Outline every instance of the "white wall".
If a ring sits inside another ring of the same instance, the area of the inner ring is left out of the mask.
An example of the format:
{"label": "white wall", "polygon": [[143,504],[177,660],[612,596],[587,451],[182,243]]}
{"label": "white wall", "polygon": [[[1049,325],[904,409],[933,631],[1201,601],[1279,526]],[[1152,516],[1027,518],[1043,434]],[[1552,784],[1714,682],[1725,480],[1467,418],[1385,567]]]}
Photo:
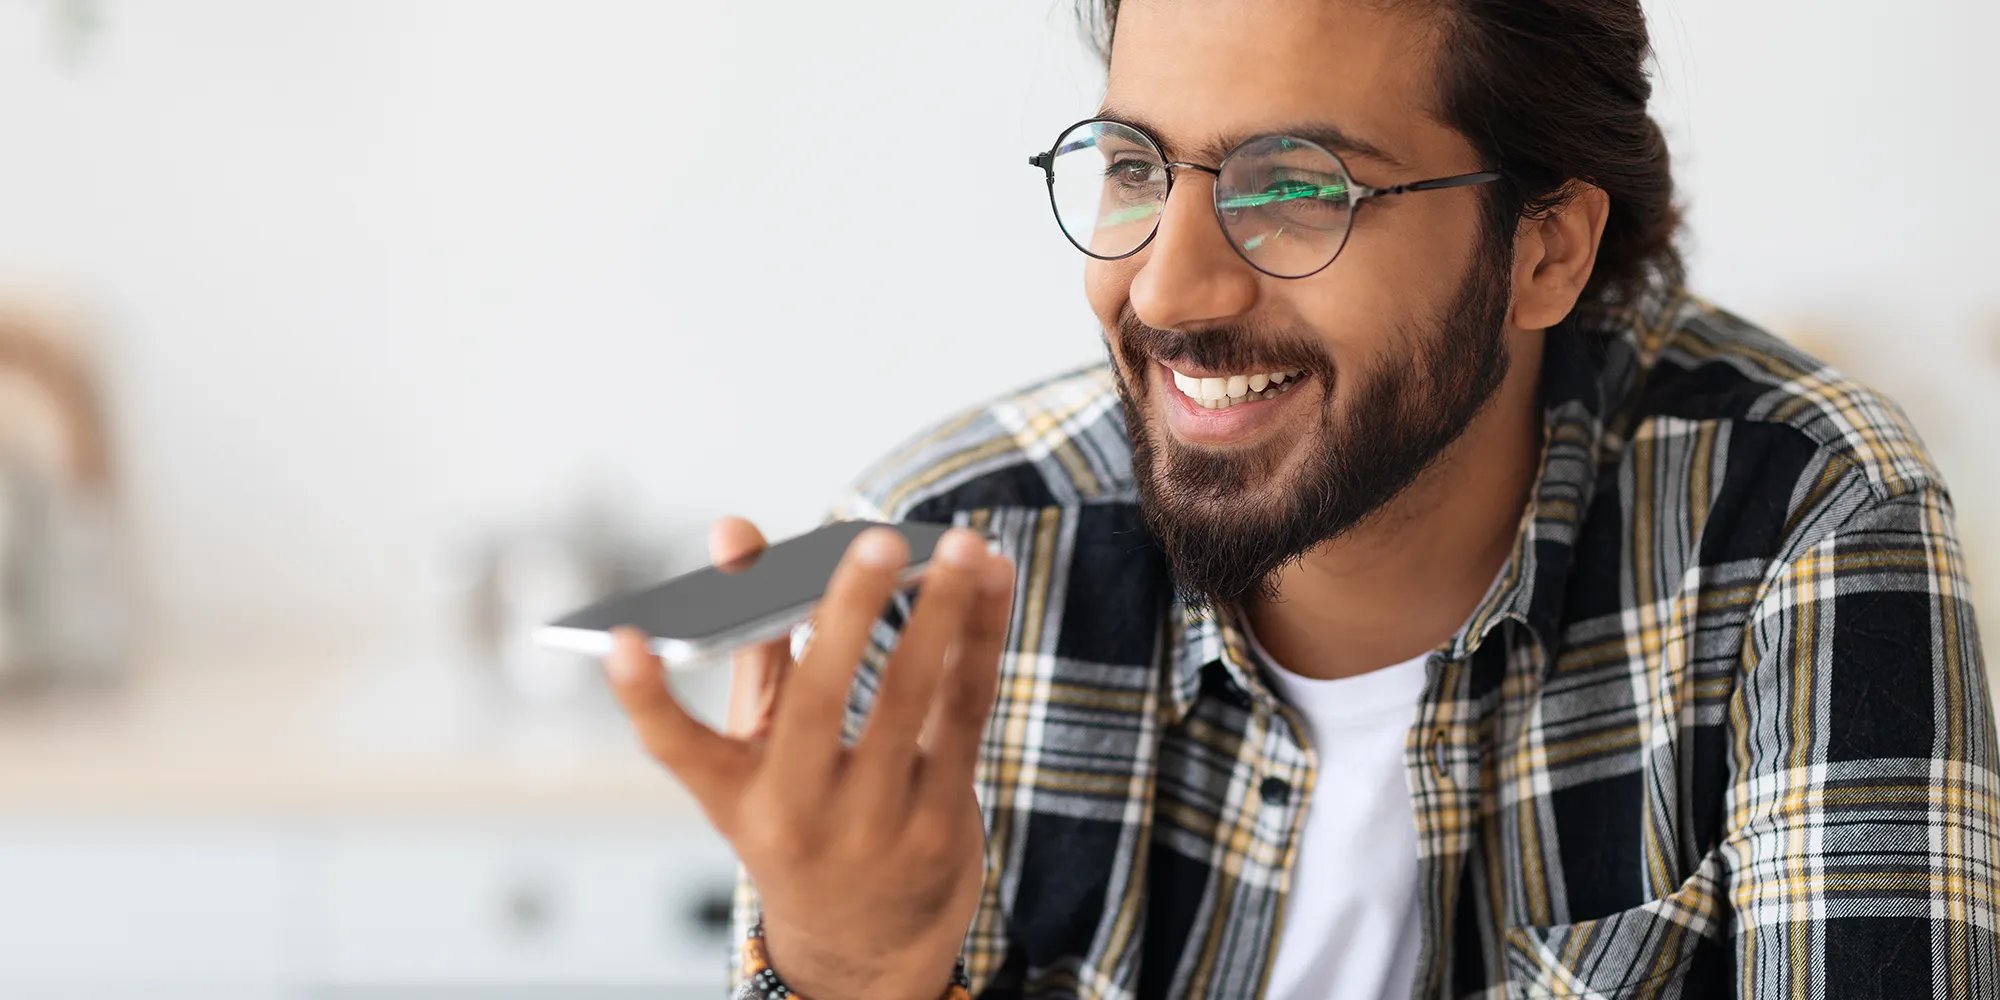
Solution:
{"label": "white wall", "polygon": [[[100,313],[117,438],[158,643],[199,645],[270,633],[323,642],[394,642],[438,626],[451,540],[555,511],[591,476],[620,488],[629,510],[696,560],[713,517],[742,512],[779,536],[811,525],[838,484],[920,422],[1102,352],[1079,286],[1081,258],[1058,237],[1026,154],[1094,107],[1098,83],[1062,0],[1031,3],[746,3],[192,0],[100,3],[102,27],[74,69],[62,60],[48,2],[0,0],[0,278],[68,287]],[[1695,286],[1723,304],[1782,329],[1808,329],[1907,401],[1957,487],[1975,557],[2000,558],[2000,532],[1983,509],[2000,490],[1975,449],[1999,429],[2000,290],[1990,278],[1996,225],[1993,38],[2000,12],[1972,0],[1886,7],[1857,0],[1742,3],[1650,3],[1662,73],[1659,103],[1691,202]],[[888,138],[915,129],[948,132],[916,161],[884,155]],[[929,177],[897,200],[889,179]],[[916,235],[952,239],[912,252]],[[1975,588],[2000,589],[1985,566]]]}

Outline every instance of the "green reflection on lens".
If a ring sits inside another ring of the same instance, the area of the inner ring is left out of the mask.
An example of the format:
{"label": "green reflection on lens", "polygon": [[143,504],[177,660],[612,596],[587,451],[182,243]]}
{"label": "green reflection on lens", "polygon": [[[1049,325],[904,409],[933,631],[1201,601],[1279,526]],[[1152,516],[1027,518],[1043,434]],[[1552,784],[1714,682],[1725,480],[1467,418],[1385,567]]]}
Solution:
{"label": "green reflection on lens", "polygon": [[1100,217],[1100,225],[1120,225],[1140,221],[1158,213],[1158,205],[1139,205],[1103,213]]}
{"label": "green reflection on lens", "polygon": [[1320,185],[1294,181],[1281,181],[1275,183],[1263,192],[1231,196],[1222,200],[1220,207],[1226,210],[1255,207],[1275,202],[1311,198],[1322,198],[1332,200],[1346,200],[1347,189],[1344,184]]}

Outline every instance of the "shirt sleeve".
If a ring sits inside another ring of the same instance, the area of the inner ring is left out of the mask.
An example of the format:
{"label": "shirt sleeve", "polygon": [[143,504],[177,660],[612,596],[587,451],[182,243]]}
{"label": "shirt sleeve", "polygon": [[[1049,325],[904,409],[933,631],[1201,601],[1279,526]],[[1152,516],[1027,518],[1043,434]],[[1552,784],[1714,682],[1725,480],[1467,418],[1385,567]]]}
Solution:
{"label": "shirt sleeve", "polygon": [[1948,494],[1936,484],[1863,502],[1776,568],[1753,610],[1741,685],[1730,705],[1731,762],[1724,849],[1734,921],[1738,997],[2000,997],[2000,784],[1997,780],[1994,712]]}

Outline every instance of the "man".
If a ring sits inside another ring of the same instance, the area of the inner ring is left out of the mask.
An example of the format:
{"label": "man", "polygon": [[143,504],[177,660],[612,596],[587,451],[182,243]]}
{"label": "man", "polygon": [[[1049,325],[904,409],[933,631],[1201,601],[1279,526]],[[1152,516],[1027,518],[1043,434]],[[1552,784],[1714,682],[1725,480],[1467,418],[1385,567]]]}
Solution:
{"label": "man", "polygon": [[[963,525],[947,542],[914,597],[893,584],[907,547],[887,529],[858,541],[799,645],[780,640],[740,654],[728,736],[682,712],[629,629],[606,667],[647,748],[691,789],[741,858],[736,996],[862,997],[1908,997],[2000,995],[2000,811],[1991,705],[1945,483],[1895,404],[1683,288],[1667,150],[1646,109],[1646,27],[1630,0],[1130,0],[1103,10],[1109,70],[1103,107],[1031,160],[1064,236],[1085,254],[1086,293],[1104,329],[1107,362],[1055,376],[925,429],[871,467],[829,516]],[[730,517],[710,540],[718,562],[761,547],[755,527]]]}

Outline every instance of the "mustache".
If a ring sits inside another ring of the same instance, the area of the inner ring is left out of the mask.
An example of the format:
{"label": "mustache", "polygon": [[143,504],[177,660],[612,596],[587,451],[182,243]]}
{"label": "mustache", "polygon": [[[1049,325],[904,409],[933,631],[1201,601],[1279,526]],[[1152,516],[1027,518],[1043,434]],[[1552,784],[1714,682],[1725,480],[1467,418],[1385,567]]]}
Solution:
{"label": "mustache", "polygon": [[1121,309],[1117,322],[1120,347],[1136,370],[1141,360],[1157,360],[1171,365],[1177,361],[1190,367],[1220,371],[1286,371],[1300,369],[1320,372],[1329,366],[1316,339],[1307,336],[1256,334],[1239,325],[1222,326],[1194,332],[1166,330],[1152,327],[1139,320],[1129,304]]}

